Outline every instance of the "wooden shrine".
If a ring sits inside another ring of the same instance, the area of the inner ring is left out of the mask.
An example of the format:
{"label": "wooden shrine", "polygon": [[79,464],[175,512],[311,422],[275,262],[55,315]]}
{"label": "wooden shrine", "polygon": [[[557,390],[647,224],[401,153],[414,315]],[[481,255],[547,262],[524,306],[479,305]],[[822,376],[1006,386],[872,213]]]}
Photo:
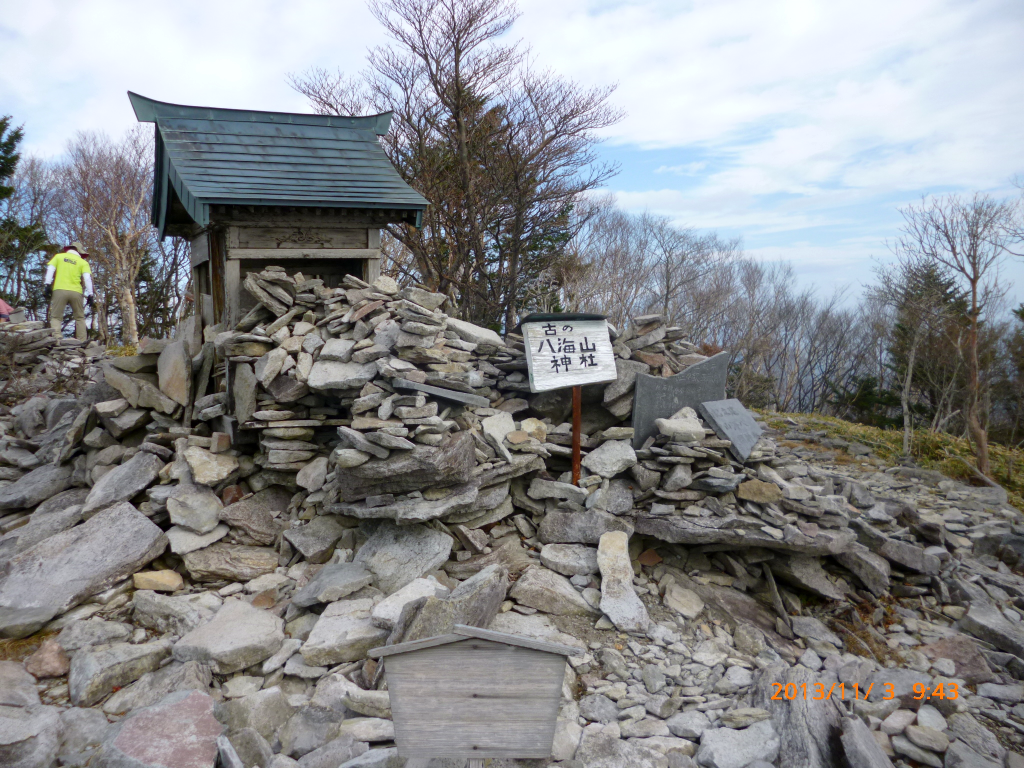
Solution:
{"label": "wooden shrine", "polygon": [[372,649],[368,655],[384,660],[399,755],[405,758],[546,758],[550,757],[565,670],[565,657],[582,653],[575,648],[457,624],[452,634]]}
{"label": "wooden shrine", "polygon": [[257,302],[241,287],[246,275],[272,265],[323,280],[326,287],[337,287],[347,274],[370,282],[379,275],[381,227],[399,222],[419,227],[427,201],[403,180],[383,152],[378,139],[390,127],[391,113],[360,117],[281,113],[187,106],[164,103],[128,93],[139,122],[155,123],[155,151],[152,220],[161,233],[190,239],[197,314],[204,326],[222,323],[229,329]]}

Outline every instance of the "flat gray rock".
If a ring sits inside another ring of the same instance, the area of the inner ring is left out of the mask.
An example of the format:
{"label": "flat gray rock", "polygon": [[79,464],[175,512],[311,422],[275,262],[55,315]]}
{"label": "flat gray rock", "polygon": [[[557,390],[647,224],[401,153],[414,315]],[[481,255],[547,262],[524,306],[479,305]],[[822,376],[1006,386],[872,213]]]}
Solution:
{"label": "flat gray rock", "polygon": [[422,525],[399,526],[389,521],[380,521],[356,556],[356,562],[364,564],[375,576],[376,586],[387,594],[391,594],[412,581],[440,567],[448,559],[453,541],[448,535]]}
{"label": "flat gray rock", "polygon": [[371,460],[338,475],[339,501],[356,501],[372,495],[393,494],[402,494],[417,490],[465,484],[469,481],[476,462],[474,442],[470,432],[460,432],[449,437],[438,447],[419,445],[411,451],[397,451],[386,459]]}
{"label": "flat gray rock", "polygon": [[62,731],[60,719],[61,710],[57,707],[36,705],[28,707],[12,707],[0,706],[0,764],[7,768],[46,768],[55,764],[61,740]]}
{"label": "flat gray rock", "polygon": [[372,362],[363,364],[352,362],[339,362],[321,359],[313,364],[307,382],[308,388],[319,391],[338,389],[351,389],[360,388],[377,376],[377,365]]}
{"label": "flat gray rock", "polygon": [[209,592],[173,596],[165,595],[149,590],[137,590],[133,596],[133,618],[136,624],[161,632],[182,636],[197,628],[211,619],[220,610],[222,603],[220,598]]}
{"label": "flat gray rock", "polygon": [[217,543],[208,547],[188,553],[183,558],[186,567],[193,580],[201,582],[225,579],[244,582],[275,571],[278,565],[277,551],[273,548]]}
{"label": "flat gray rock", "polygon": [[283,620],[267,611],[258,609],[245,602],[228,599],[212,620],[185,635],[174,645],[173,654],[175,659],[182,662],[195,661],[207,663],[216,674],[229,674],[256,664],[273,655],[284,642]]}
{"label": "flat gray rock", "polygon": [[487,628],[496,617],[508,591],[508,571],[501,566],[492,564],[485,567],[462,582],[446,597],[428,597],[405,631],[399,632],[400,619],[396,620],[395,631],[400,634],[401,641],[411,641],[450,633],[456,624]]}
{"label": "flat gray rock", "polygon": [[[781,745],[777,747],[781,764],[811,768],[830,768],[841,763],[840,745],[836,738],[841,726],[841,713],[831,701],[799,697],[791,701],[782,701],[771,698],[775,682],[784,686],[792,682],[799,690],[804,683],[810,691],[819,680],[815,673],[802,666],[789,667],[783,663],[776,663],[764,670],[754,690],[752,706],[772,712],[772,719],[750,726],[747,731],[760,726],[771,732],[767,738],[775,734],[771,727],[773,723],[781,736]],[[760,755],[761,759],[774,761],[774,755]],[[883,670],[882,675],[887,674],[891,670]]]}
{"label": "flat gray rock", "polygon": [[626,441],[608,440],[589,453],[582,460],[582,465],[592,472],[606,478],[610,478],[629,469],[637,463],[637,457],[632,447]]}
{"label": "flat gray rock", "polygon": [[743,730],[737,730],[726,728],[711,728],[703,732],[696,758],[699,765],[709,768],[744,768],[756,760],[762,760],[773,764],[780,750],[780,740],[769,719],[754,724]]}
{"label": "flat gray rock", "polygon": [[388,631],[374,626],[371,619],[371,613],[374,603],[373,599],[340,600],[329,604],[320,617],[300,651],[305,662],[311,666],[328,666],[346,662],[362,660],[370,649],[384,644],[388,636]]}
{"label": "flat gray rock", "polygon": [[160,528],[127,502],[121,502],[99,513],[84,523],[50,537],[11,559],[8,574],[0,583],[0,637],[25,637],[35,632],[50,620],[137,571],[164,551],[168,540]]}
{"label": "flat gray rock", "polygon": [[723,352],[689,367],[680,373],[666,378],[640,374],[636,378],[633,402],[633,419],[634,435],[632,443],[634,448],[640,448],[649,437],[657,434],[656,419],[666,419],[685,407],[697,410],[702,402],[726,399],[725,387],[730,356],[729,352]]}
{"label": "flat gray rock", "polygon": [[521,604],[549,614],[577,616],[591,616],[597,613],[575,589],[565,577],[541,566],[532,566],[523,572],[510,591],[509,596]]}
{"label": "flat gray rock", "polygon": [[584,732],[574,760],[585,766],[593,766],[601,768],[667,768],[670,764],[667,758],[659,752],[646,748],[635,742],[628,741],[603,733],[595,734]]}
{"label": "flat gray rock", "polygon": [[104,475],[93,487],[83,506],[83,515],[88,517],[98,511],[118,502],[126,502],[147,488],[155,482],[164,463],[160,457],[146,451],[140,451],[127,462],[116,467]]}
{"label": "flat gray rock", "polygon": [[420,599],[431,597],[438,598],[448,597],[449,589],[432,578],[418,578],[411,582],[376,605],[371,612],[371,618],[374,624],[381,628],[391,630],[399,620],[406,605]]}
{"label": "flat gray rock", "polygon": [[0,489],[0,510],[19,509],[35,506],[70,487],[72,481],[73,469],[72,465],[55,466],[48,464],[34,469],[11,484]]}
{"label": "flat gray rock", "polygon": [[171,522],[175,525],[184,527],[199,535],[207,534],[214,530],[220,521],[220,513],[224,505],[210,487],[193,485],[179,484],[167,499],[167,508]]}
{"label": "flat gray rock", "polygon": [[361,562],[327,564],[303,587],[293,595],[292,604],[301,607],[308,607],[320,603],[334,602],[347,596],[372,583],[374,576]]}
{"label": "flat gray rock", "polygon": [[0,707],[27,707],[40,704],[40,698],[35,685],[35,678],[27,672],[22,664],[12,661],[0,661]]}
{"label": "flat gray rock", "polygon": [[49,537],[68,529],[82,520],[82,504],[89,491],[83,488],[75,488],[60,493],[39,505],[30,517],[29,523],[6,534],[0,541],[14,540],[13,553],[22,552]]}
{"label": "flat gray rock", "polygon": [[212,673],[208,666],[194,661],[183,663],[173,662],[161,668],[144,674],[135,682],[112,694],[103,704],[102,709],[109,714],[120,714],[156,704],[170,693],[189,690],[207,691],[212,682]]}
{"label": "flat gray rock", "polygon": [[57,637],[58,644],[68,653],[92,646],[123,642],[127,642],[135,629],[131,624],[105,620],[98,617],[93,617],[85,620],[74,621],[66,626]]}
{"label": "flat gray rock", "polygon": [[120,643],[98,646],[80,650],[72,656],[68,682],[70,700],[77,706],[91,707],[112,692],[135,681],[144,674],[156,670],[162,660],[170,654],[170,644],[163,641],[138,644]]}
{"label": "flat gray rock", "polygon": [[176,525],[166,531],[170,549],[174,554],[183,555],[207,547],[225,537],[230,530],[228,525],[221,523],[206,534],[198,534],[191,530]]}
{"label": "flat gray rock", "polygon": [[285,512],[291,499],[291,494],[281,486],[274,485],[259,491],[221,509],[219,515],[221,521],[242,531],[257,544],[268,545],[275,541],[280,530],[279,516]]}
{"label": "flat gray rock", "polygon": [[545,516],[538,529],[538,537],[542,543],[573,543],[597,545],[602,535],[610,531],[621,531],[631,535],[634,527],[627,521],[610,514],[596,510],[589,510],[585,512],[572,512],[552,511]]}
{"label": "flat gray rock", "polygon": [[595,548],[577,544],[562,544],[554,543],[544,545],[540,554],[541,563],[549,569],[566,576],[595,574],[599,571],[597,552]]}
{"label": "flat gray rock", "polygon": [[645,607],[637,595],[632,582],[634,574],[628,551],[629,536],[625,532],[613,531],[602,535],[599,542],[597,558],[601,576],[601,594],[600,609],[615,625],[620,631],[637,633],[646,631],[650,623],[650,618]]}
{"label": "flat gray rock", "polygon": [[310,563],[325,563],[332,555],[335,544],[347,528],[331,516],[319,515],[301,527],[286,529],[283,534],[285,539],[293,545]]}

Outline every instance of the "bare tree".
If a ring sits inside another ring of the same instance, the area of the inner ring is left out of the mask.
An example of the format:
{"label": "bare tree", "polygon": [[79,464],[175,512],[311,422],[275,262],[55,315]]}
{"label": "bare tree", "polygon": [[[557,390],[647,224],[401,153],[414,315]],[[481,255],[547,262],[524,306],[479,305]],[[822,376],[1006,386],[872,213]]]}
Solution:
{"label": "bare tree", "polygon": [[519,14],[511,0],[371,0],[370,9],[394,41],[371,52],[361,80],[316,69],[291,81],[319,112],[337,114],[389,111],[395,115],[393,129],[382,140],[386,152],[405,179],[431,201],[422,229],[392,227],[389,232],[409,253],[416,271],[412,278],[451,296],[464,317],[495,326],[513,325],[521,304],[563,255],[563,246],[581,220],[574,212],[585,193],[603,184],[615,169],[599,162],[593,151],[598,131],[621,118],[607,103],[612,88],[586,89],[548,72],[534,70],[521,46],[502,41]]}
{"label": "bare tree", "polygon": [[960,280],[968,297],[968,333],[964,353],[968,378],[966,413],[966,426],[975,446],[978,470],[986,476],[990,474],[988,439],[981,411],[982,400],[981,371],[979,356],[979,328],[989,304],[1000,291],[995,279],[999,263],[1017,240],[1017,207],[1013,202],[996,200],[981,192],[968,198],[957,195],[922,200],[921,204],[900,209],[905,222],[897,246],[912,257],[931,261],[947,269]]}
{"label": "bare tree", "polygon": [[61,245],[80,239],[90,251],[97,299],[94,326],[100,338],[106,342],[117,336],[124,343],[137,346],[141,330],[165,336],[174,320],[187,279],[188,245],[180,240],[161,241],[150,223],[152,192],[152,135],[141,126],[130,130],[120,142],[101,135],[81,132],[69,142],[66,155],[53,169],[54,203],[47,228]]}

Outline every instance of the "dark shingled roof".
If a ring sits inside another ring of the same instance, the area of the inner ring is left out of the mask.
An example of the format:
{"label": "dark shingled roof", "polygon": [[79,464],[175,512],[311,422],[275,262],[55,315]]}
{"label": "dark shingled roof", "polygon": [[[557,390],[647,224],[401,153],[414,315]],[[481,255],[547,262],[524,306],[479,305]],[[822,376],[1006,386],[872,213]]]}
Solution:
{"label": "dark shingled roof", "polygon": [[392,113],[361,117],[279,113],[188,106],[163,103],[128,92],[138,121],[156,123],[153,222],[163,234],[168,226],[172,205],[178,200],[192,220],[202,227],[210,223],[210,205],[321,207],[394,210],[403,212],[401,220],[415,219],[417,226],[428,202],[401,178],[380,147],[377,136],[387,133]]}

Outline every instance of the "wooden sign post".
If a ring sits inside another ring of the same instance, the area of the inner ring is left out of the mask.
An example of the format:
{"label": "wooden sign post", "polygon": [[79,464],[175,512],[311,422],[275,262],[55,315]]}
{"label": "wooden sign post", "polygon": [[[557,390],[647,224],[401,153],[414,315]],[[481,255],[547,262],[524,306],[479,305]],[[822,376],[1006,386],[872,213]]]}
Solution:
{"label": "wooden sign post", "polygon": [[582,385],[614,381],[617,377],[614,354],[605,317],[597,314],[559,313],[555,314],[532,314],[526,317],[519,326],[524,338],[531,390],[535,393],[572,386],[572,414],[573,422],[572,445],[572,482],[578,485],[580,477],[581,457],[580,447],[582,396]]}

